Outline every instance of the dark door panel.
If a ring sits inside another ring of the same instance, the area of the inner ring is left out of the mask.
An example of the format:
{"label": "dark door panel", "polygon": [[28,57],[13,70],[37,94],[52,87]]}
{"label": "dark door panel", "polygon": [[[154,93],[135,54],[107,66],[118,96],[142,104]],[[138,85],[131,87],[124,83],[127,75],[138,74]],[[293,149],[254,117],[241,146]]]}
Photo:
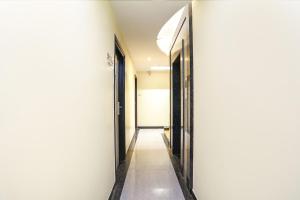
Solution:
{"label": "dark door panel", "polygon": [[114,104],[115,116],[115,149],[116,169],[117,169],[120,163],[125,160],[126,153],[125,140],[125,56],[123,52],[117,39],[116,37],[115,40],[115,72],[114,70],[115,75],[115,79],[114,83],[115,87],[115,100]]}

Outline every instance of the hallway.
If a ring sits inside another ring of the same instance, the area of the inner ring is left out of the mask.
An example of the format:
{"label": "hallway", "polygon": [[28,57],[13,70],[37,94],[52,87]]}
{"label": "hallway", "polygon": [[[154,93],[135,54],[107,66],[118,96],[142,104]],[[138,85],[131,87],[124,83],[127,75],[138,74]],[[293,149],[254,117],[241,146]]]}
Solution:
{"label": "hallway", "polygon": [[300,200],[300,0],[53,0],[1,0],[0,8],[0,200],[205,200]]}
{"label": "hallway", "polygon": [[163,131],[162,129],[141,129],[139,133],[130,165],[121,197],[121,200],[141,200],[139,199],[147,200],[158,199],[183,200],[184,197],[182,192],[174,170],[165,145],[162,137]]}

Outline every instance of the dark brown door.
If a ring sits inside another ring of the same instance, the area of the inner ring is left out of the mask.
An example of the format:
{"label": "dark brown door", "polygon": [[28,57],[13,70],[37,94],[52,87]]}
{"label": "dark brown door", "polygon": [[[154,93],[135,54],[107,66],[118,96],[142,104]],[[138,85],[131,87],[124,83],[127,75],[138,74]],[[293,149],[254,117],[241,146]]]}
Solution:
{"label": "dark brown door", "polygon": [[114,57],[115,64],[114,68],[116,69],[114,70],[115,76],[114,80],[115,90],[115,97],[114,107],[115,115],[114,113],[115,119],[115,159],[116,169],[117,169],[120,163],[125,160],[126,153],[125,140],[125,56],[118,42],[117,37],[115,40],[115,59]]}

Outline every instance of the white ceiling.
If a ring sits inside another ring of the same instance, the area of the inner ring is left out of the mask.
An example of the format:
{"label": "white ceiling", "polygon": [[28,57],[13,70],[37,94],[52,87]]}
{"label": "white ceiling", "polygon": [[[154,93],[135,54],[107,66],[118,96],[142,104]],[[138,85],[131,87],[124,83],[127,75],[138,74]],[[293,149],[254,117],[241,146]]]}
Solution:
{"label": "white ceiling", "polygon": [[[168,66],[169,64],[168,58],[158,47],[156,43],[156,39],[159,32],[163,25],[181,8],[186,5],[188,1],[184,0],[117,0],[111,1],[113,9],[114,9],[118,25],[122,33],[127,46],[136,68],[139,71],[145,71],[150,70],[150,66]],[[151,61],[146,60],[151,56]]]}

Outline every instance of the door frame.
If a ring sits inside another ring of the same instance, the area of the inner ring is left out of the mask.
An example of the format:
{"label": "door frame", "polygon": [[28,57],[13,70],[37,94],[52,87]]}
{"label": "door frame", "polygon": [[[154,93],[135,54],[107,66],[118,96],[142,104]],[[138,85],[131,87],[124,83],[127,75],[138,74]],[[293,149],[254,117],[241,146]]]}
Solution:
{"label": "door frame", "polygon": [[189,28],[189,35],[190,55],[190,138],[191,136],[190,143],[190,150],[191,148],[190,155],[190,166],[191,180],[188,180],[188,187],[191,191],[193,187],[193,178],[194,172],[193,168],[194,164],[193,162],[194,152],[194,65],[193,38],[193,14],[192,5],[190,2],[188,6]]}
{"label": "door frame", "polygon": [[194,141],[194,74],[193,53],[193,31],[192,10],[192,5],[193,4],[189,3],[187,8],[187,12],[185,16],[178,26],[181,26],[177,30],[176,36],[175,37],[172,42],[172,44],[169,55],[170,69],[170,122],[170,129],[171,127],[171,123],[172,109],[171,100],[172,84],[171,86],[172,79],[171,81],[172,75],[172,66],[173,62],[172,57],[172,51],[177,41],[179,35],[185,22],[188,24],[189,30],[189,39],[190,67],[190,157],[189,155],[190,160],[190,164],[189,168],[190,172],[190,179],[187,179],[186,182],[188,189],[192,191],[193,185],[193,163]]}
{"label": "door frame", "polygon": [[[114,120],[114,127],[115,149],[115,170],[117,171],[118,168],[121,163],[125,160],[126,154],[126,138],[125,133],[126,135],[125,128],[125,65],[126,67],[125,60],[125,54],[116,35],[115,34],[114,41]],[[117,109],[119,109],[118,122],[118,132],[116,129],[117,124],[116,123],[116,118],[117,118],[116,114]],[[121,61],[119,63],[118,61],[119,65],[118,67],[115,66],[116,62],[116,56],[118,56]],[[119,107],[120,108],[116,108],[116,102],[119,100]],[[116,91],[116,85],[117,83],[118,85],[118,91]],[[118,84],[116,79],[116,74],[118,76]],[[118,100],[116,98],[116,93],[118,93]],[[117,153],[118,151],[118,155],[117,157]]]}
{"label": "door frame", "polygon": [[137,83],[138,85],[137,81],[137,77],[135,74],[134,78],[135,82],[135,131],[137,131],[138,125],[138,112],[137,107],[138,109],[138,104],[137,89]]}

